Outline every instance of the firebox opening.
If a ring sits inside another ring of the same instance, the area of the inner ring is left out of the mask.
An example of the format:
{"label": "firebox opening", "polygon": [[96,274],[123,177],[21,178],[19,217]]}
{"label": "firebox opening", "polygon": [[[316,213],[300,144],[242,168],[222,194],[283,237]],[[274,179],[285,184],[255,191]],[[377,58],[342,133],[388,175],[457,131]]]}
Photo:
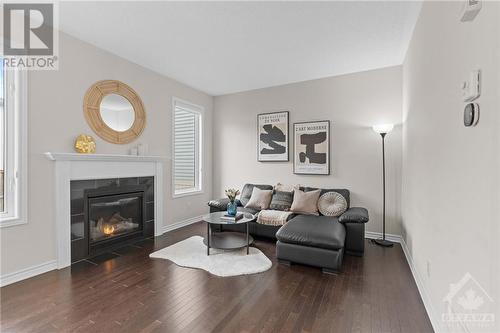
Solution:
{"label": "firebox opening", "polygon": [[134,186],[129,188],[88,190],[85,195],[86,200],[85,219],[88,225],[89,245],[89,255],[93,255],[122,245],[135,239],[143,237],[144,214],[145,210],[144,193],[144,189]]}

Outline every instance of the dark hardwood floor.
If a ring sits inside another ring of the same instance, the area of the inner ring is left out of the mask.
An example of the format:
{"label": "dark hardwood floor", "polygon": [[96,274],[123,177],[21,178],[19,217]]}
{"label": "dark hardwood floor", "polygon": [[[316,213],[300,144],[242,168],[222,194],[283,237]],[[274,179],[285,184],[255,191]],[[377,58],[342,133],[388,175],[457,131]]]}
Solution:
{"label": "dark hardwood floor", "polygon": [[182,268],[169,261],[149,258],[149,253],[194,235],[204,235],[205,228],[200,222],[156,238],[117,250],[114,255],[97,258],[94,262],[84,261],[64,270],[51,272],[5,287],[1,289],[1,332],[8,332],[277,332],[431,332],[432,328],[400,246],[389,248],[378,247],[367,241],[364,258],[345,256],[342,275],[324,275],[320,269],[298,265],[286,266],[276,263],[274,242],[256,239],[255,246],[262,250],[273,262],[273,267],[265,273],[238,277],[220,278],[201,270]]}

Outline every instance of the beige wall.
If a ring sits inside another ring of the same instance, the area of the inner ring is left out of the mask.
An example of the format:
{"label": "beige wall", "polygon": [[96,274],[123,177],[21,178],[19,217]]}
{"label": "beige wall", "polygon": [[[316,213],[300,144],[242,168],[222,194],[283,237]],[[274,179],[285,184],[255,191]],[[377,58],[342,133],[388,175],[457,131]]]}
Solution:
{"label": "beige wall", "polygon": [[[500,259],[498,255],[499,225],[499,112],[499,68],[500,56],[498,41],[500,15],[499,4],[494,2],[483,2],[483,8],[474,22],[461,23],[459,19],[462,2],[425,2],[416,27],[404,65],[403,186],[403,214],[402,233],[429,298],[430,310],[436,324],[446,331],[440,317],[446,308],[442,300],[449,290],[449,284],[457,282],[469,271],[496,301],[500,300],[498,292]],[[460,93],[460,83],[474,69],[482,69],[482,96],[478,99],[481,109],[480,123],[474,128],[464,128],[463,123],[463,103]],[[484,313],[492,310],[484,307]],[[469,327],[470,332],[478,329]],[[497,312],[497,326],[500,317]]]}
{"label": "beige wall", "polygon": [[[1,275],[6,274],[53,260],[56,254],[54,214],[54,179],[53,175],[54,163],[49,161],[43,156],[43,152],[73,152],[73,141],[76,135],[87,132],[96,138],[97,153],[127,154],[130,147],[140,142],[148,144],[150,155],[171,156],[171,127],[172,97],[174,96],[205,107],[204,140],[204,194],[186,197],[173,200],[171,194],[171,162],[165,164],[164,179],[164,203],[165,219],[162,224],[166,225],[199,215],[206,212],[206,202],[211,197],[212,189],[211,177],[212,171],[211,131],[213,98],[198,91],[66,35],[60,34],[60,66],[58,71],[43,71],[31,72],[29,76],[29,124],[29,189],[28,194],[29,224],[1,229]],[[82,100],[87,89],[95,82],[104,79],[115,79],[123,81],[135,89],[142,98],[147,114],[147,125],[141,137],[130,145],[114,145],[106,142],[94,135],[85,121],[82,111]]]}
{"label": "beige wall", "polygon": [[[214,108],[214,195],[222,196],[225,188],[232,187],[240,188],[247,182],[274,184],[278,182],[332,188],[344,187],[351,190],[352,204],[368,207],[371,219],[367,226],[368,231],[382,231],[381,215],[382,211],[381,137],[370,129],[373,124],[384,123],[400,124],[402,115],[402,67],[393,67],[383,69],[257,90],[247,92],[215,97]],[[290,162],[257,162],[257,114],[275,110],[290,110],[290,131],[294,122],[320,120],[331,120],[331,176],[293,175],[293,144],[290,140]],[[401,174],[401,127],[397,126],[394,131],[387,136],[387,221],[389,233],[399,234]]]}

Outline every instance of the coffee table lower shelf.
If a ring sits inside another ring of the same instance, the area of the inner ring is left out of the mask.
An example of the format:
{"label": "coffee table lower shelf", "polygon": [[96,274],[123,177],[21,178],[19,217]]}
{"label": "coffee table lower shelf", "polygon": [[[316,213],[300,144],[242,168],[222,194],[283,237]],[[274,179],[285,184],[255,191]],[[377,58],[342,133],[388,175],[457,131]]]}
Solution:
{"label": "coffee table lower shelf", "polygon": [[[212,248],[227,250],[233,250],[246,247],[253,243],[253,237],[248,234],[248,244],[247,241],[247,235],[243,233],[233,232],[216,232],[211,234],[210,239],[210,243],[209,247]],[[209,250],[208,246],[207,237],[205,237],[203,242],[207,247],[207,255]]]}

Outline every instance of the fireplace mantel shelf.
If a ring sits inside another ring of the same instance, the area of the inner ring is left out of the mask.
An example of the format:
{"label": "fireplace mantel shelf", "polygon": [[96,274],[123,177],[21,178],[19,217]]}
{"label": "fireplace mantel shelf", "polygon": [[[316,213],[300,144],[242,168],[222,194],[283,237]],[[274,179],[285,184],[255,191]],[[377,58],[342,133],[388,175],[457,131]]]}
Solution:
{"label": "fireplace mantel shelf", "polygon": [[63,153],[47,152],[43,154],[50,160],[55,161],[104,161],[127,162],[162,162],[168,160],[168,157],[164,156],[139,156],[129,155],[107,154],[89,154],[67,153]]}

